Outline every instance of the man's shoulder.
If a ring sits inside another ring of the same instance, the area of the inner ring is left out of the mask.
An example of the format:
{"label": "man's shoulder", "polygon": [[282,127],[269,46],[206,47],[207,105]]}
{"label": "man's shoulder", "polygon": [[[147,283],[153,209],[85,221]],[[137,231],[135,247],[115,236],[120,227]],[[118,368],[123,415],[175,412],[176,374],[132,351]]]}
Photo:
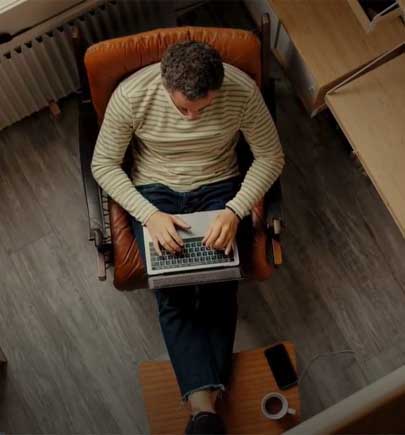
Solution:
{"label": "man's shoulder", "polygon": [[129,98],[133,98],[142,97],[149,92],[154,89],[160,86],[161,82],[160,62],[158,62],[147,66],[135,72],[123,80],[120,84],[123,94]]}
{"label": "man's shoulder", "polygon": [[237,89],[244,90],[249,93],[253,90],[257,83],[246,73],[240,69],[233,65],[223,62],[224,70],[224,85],[228,86],[228,87]]}

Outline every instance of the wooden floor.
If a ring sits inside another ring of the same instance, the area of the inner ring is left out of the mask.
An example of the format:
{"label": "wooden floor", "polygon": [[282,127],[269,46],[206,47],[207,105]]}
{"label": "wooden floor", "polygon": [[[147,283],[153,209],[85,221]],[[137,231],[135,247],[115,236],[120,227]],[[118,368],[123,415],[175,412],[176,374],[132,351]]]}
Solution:
{"label": "wooden floor", "polygon": [[[81,182],[77,137],[77,99],[73,96],[61,102],[62,118],[55,122],[44,110],[0,133],[0,344],[9,360],[7,380],[0,393],[0,430],[10,434],[130,434],[147,433],[147,423],[137,378],[137,366],[142,360],[162,358],[166,352],[159,327],[154,295],[146,291],[123,293],[114,290],[110,279],[103,283],[96,280],[95,250],[87,240],[86,212]],[[253,348],[284,339],[295,342],[300,372],[317,353],[352,349],[354,354],[331,355],[314,361],[300,387],[304,420],[405,363],[405,243],[388,212],[369,181],[349,158],[346,142],[328,114],[321,114],[315,121],[309,118],[282,77],[277,84],[278,108],[278,126],[287,159],[283,180],[286,230],[283,238],[285,264],[267,283],[242,285],[239,295],[240,310],[235,350]]]}

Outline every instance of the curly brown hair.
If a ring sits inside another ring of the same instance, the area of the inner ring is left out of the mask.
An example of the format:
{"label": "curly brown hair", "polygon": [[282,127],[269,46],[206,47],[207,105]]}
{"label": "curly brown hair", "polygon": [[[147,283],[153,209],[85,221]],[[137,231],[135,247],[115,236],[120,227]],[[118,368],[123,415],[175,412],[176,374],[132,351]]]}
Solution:
{"label": "curly brown hair", "polygon": [[192,40],[188,40],[171,45],[166,51],[161,60],[161,72],[164,85],[170,91],[180,91],[190,100],[196,100],[205,97],[210,90],[216,90],[220,88],[222,84],[224,76],[224,69],[221,57],[217,50],[208,44]]}

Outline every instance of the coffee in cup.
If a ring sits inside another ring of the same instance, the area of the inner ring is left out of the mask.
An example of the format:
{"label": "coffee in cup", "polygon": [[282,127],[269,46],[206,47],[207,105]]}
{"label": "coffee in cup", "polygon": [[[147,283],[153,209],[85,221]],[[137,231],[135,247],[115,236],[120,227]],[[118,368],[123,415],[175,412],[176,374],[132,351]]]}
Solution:
{"label": "coffee in cup", "polygon": [[296,415],[296,409],[289,408],[287,400],[285,396],[277,392],[272,392],[264,396],[262,400],[261,407],[263,415],[267,418],[273,420],[279,420],[287,414]]}

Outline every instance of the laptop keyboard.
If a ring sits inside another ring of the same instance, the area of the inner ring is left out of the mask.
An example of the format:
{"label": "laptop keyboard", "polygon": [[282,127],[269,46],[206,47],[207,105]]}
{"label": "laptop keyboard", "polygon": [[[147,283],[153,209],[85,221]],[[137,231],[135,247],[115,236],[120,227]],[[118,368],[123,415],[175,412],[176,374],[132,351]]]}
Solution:
{"label": "laptop keyboard", "polygon": [[162,248],[162,257],[155,250],[152,242],[149,243],[151,258],[152,270],[173,269],[178,269],[184,267],[206,265],[214,265],[214,264],[231,262],[234,260],[233,251],[229,255],[225,255],[224,251],[211,250],[205,247],[201,242],[204,237],[197,237],[183,240],[184,245],[182,251],[177,254],[171,254]]}

